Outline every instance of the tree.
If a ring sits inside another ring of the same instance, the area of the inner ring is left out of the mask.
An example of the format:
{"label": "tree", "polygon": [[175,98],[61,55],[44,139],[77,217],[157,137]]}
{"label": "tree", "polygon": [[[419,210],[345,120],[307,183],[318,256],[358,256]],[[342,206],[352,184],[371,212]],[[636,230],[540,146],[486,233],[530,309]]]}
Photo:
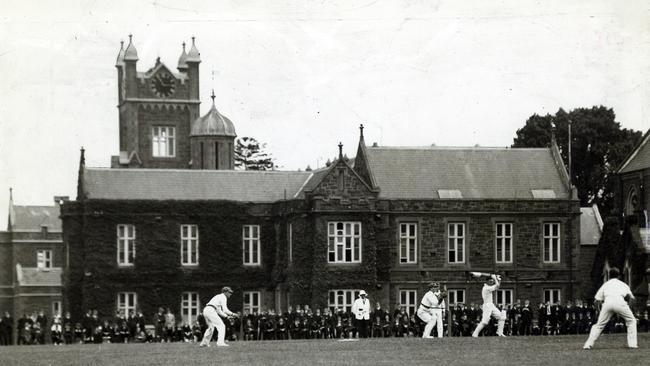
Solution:
{"label": "tree", "polygon": [[559,147],[564,163],[568,168],[568,150],[567,146],[569,121],[571,121],[572,139],[571,151],[572,155],[572,180],[577,189],[581,207],[596,203],[604,217],[611,214],[614,207],[615,186],[616,182],[613,175],[640,140],[642,136],[642,132],[629,129],[622,129],[619,123],[615,121],[615,114],[613,109],[602,106],[589,108],[577,108],[567,113],[562,108],[554,115],[539,116],[535,114],[528,118],[524,127],[517,130],[512,147],[545,147],[550,145],[553,123],[556,128],[556,141]]}
{"label": "tree", "polygon": [[266,144],[262,144],[252,137],[244,137],[236,139],[235,152],[235,165],[236,169],[245,170],[270,170],[274,168],[274,163],[273,159],[269,154],[265,152]]}

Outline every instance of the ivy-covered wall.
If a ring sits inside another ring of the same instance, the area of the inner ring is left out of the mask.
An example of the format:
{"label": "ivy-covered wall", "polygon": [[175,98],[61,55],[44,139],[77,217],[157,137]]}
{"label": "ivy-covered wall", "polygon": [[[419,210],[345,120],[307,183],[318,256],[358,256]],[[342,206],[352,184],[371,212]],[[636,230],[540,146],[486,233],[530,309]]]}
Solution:
{"label": "ivy-covered wall", "polygon": [[[63,208],[64,240],[70,251],[70,266],[66,272],[66,304],[74,313],[81,314],[88,308],[95,308],[105,315],[115,312],[117,292],[137,292],[139,307],[148,315],[154,314],[159,306],[169,307],[179,315],[182,291],[199,292],[201,307],[226,284],[236,289],[229,306],[234,310],[242,309],[242,291],[261,291],[263,307],[286,309],[287,305],[309,305],[313,308],[325,308],[328,304],[328,291],[335,289],[364,289],[385,308],[394,308],[399,302],[399,289],[417,289],[419,298],[423,295],[429,280],[441,281],[450,288],[466,290],[466,302],[480,302],[480,283],[467,279],[466,271],[498,271],[504,275],[504,288],[513,288],[515,297],[540,302],[545,288],[561,289],[563,301],[567,299],[570,279],[569,252],[573,254],[575,270],[579,256],[579,210],[577,201],[571,203],[569,213],[566,201],[450,200],[380,200],[347,167],[331,171],[331,177],[304,198],[268,204],[221,201],[125,201],[91,200],[66,204]],[[328,221],[357,221],[362,223],[362,263],[328,263]],[[542,223],[547,221],[560,222],[562,226],[562,259],[560,264],[542,264]],[[133,268],[117,267],[116,228],[118,224],[133,224],[136,228],[136,258]],[[447,222],[462,221],[466,223],[466,264],[457,265],[447,264]],[[500,221],[513,222],[513,264],[494,265],[494,224]],[[180,265],[180,227],[183,223],[197,225],[199,229],[199,266],[185,267]],[[418,264],[399,264],[399,226],[401,222],[418,222]],[[247,267],[242,264],[242,225],[261,225],[261,266]],[[334,177],[346,173],[345,194]],[[574,293],[579,294],[579,277],[574,275]],[[289,260],[289,224],[291,228],[291,260]],[[570,228],[568,217],[574,217]]]}

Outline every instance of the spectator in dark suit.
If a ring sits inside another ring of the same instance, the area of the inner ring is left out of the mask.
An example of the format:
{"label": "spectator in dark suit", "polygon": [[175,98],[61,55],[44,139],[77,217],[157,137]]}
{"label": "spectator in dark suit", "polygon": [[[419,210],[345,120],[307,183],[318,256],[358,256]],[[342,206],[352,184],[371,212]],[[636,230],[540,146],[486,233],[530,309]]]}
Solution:
{"label": "spectator in dark suit", "polygon": [[13,319],[9,312],[5,312],[3,317],[0,321],[0,345],[13,345]]}
{"label": "spectator in dark suit", "polygon": [[532,329],[533,311],[530,305],[530,300],[525,300],[524,304],[520,310],[521,319],[520,324],[520,329],[519,334],[528,336],[532,334]]}

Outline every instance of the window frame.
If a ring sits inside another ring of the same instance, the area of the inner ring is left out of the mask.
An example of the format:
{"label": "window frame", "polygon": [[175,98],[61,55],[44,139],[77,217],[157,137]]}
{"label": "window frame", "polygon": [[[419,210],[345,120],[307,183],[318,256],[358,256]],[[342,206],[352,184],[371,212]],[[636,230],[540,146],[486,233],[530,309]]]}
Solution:
{"label": "window frame", "polygon": [[[549,301],[550,305],[561,304],[561,294],[562,292],[560,288],[544,288],[543,291],[543,296],[542,296],[545,305]],[[555,297],[553,293],[557,293],[557,297],[556,301],[550,301],[550,299]],[[547,291],[549,295],[547,299]]]}
{"label": "window frame", "polygon": [[406,312],[409,316],[415,314],[419,305],[418,300],[418,289],[399,289],[398,294],[398,302],[400,309],[403,307],[405,308]]}
{"label": "window frame", "polygon": [[[362,221],[327,221],[327,255],[328,263],[333,264],[353,264],[362,263],[363,240]],[[347,241],[348,237],[350,240],[349,259],[348,256]],[[350,225],[350,232],[347,234],[347,225]],[[338,228],[339,224],[342,225],[342,229]],[[355,261],[355,254],[359,257]],[[339,258],[339,251],[340,253],[343,258]],[[358,233],[354,230],[358,227]]]}
{"label": "window frame", "polygon": [[[513,245],[514,230],[514,226],[512,222],[502,222],[495,222],[495,263],[500,264],[512,264],[514,255],[513,256],[514,243]],[[509,226],[509,235],[505,235],[505,228]],[[499,229],[500,225],[502,227],[501,231],[503,235],[499,235]],[[507,260],[506,255],[507,252],[509,252],[509,260]],[[501,248],[501,255],[499,258],[499,248]],[[509,246],[509,251],[505,251],[507,246]],[[505,244],[509,238],[509,245]]]}
{"label": "window frame", "polygon": [[[247,225],[243,225],[242,234],[242,246],[243,266],[261,266],[261,229],[260,225],[249,224]],[[253,235],[255,232],[254,228],[256,230],[257,236]],[[251,236],[247,236],[248,233]],[[255,257],[255,251],[257,254]]]}
{"label": "window frame", "polygon": [[43,271],[50,271],[53,267],[53,251],[50,249],[38,249],[37,252],[37,269]]}
{"label": "window frame", "polygon": [[[153,125],[151,131],[152,158],[176,158],[176,135],[175,133],[176,127],[168,125]],[[163,154],[161,154],[161,149],[165,150]],[[160,134],[156,135],[157,130]],[[172,134],[168,134],[171,130]]]}
{"label": "window frame", "polygon": [[[447,290],[448,294],[448,298],[447,296],[449,306],[455,306],[459,304],[466,304],[465,299],[466,301],[466,290],[464,289],[449,289]],[[458,301],[458,294],[462,294],[463,300],[464,301]],[[453,302],[451,301],[452,297],[453,295],[454,300]]]}
{"label": "window frame", "polygon": [[[355,299],[359,297],[360,289],[333,289],[328,291],[328,306],[334,315],[338,310],[338,308],[343,308],[344,312],[350,313]],[[340,298],[344,298],[342,302],[338,302]]]}
{"label": "window frame", "polygon": [[[199,230],[198,225],[194,224],[183,224],[180,226],[181,254],[180,258],[182,266],[199,266],[199,249],[200,241]],[[184,236],[185,230],[183,229],[187,229],[187,236]],[[194,254],[194,258],[192,258],[192,254]]]}
{"label": "window frame", "polygon": [[181,293],[181,303],[180,305],[181,313],[180,313],[183,323],[192,326],[196,322],[198,317],[200,313],[200,301],[199,292],[186,291]]}
{"label": "window frame", "polygon": [[[118,224],[116,229],[117,233],[117,263],[118,267],[133,267],[135,262],[136,254],[136,229],[135,225],[131,224]],[[124,229],[125,236],[121,237],[120,234],[120,228],[123,227]],[[123,241],[123,249],[120,251],[121,243]],[[133,229],[131,233],[129,233],[129,229]],[[120,253],[123,253],[122,258],[120,257]]]}
{"label": "window frame", "polygon": [[[561,263],[562,231],[562,226],[560,222],[556,221],[548,221],[542,223],[542,260],[544,264],[557,264]],[[553,248],[554,242],[557,246],[557,259],[553,255]],[[553,235],[553,228],[557,226],[557,235]],[[550,228],[549,231],[549,235],[546,234],[546,230],[547,224]],[[547,240],[548,244],[549,253],[548,260],[546,254],[547,250]]]}
{"label": "window frame", "polygon": [[287,238],[288,244],[288,263],[292,263],[293,261],[293,232],[292,223],[289,223],[288,228]]}
{"label": "window frame", "polygon": [[[259,314],[261,309],[262,297],[261,291],[244,291],[242,297],[243,301],[242,312],[250,314]],[[255,296],[257,301],[257,304],[255,304]]]}
{"label": "window frame", "polygon": [[[447,245],[446,258],[447,264],[454,265],[459,265],[466,264],[466,259],[467,227],[467,223],[464,221],[448,221],[447,224]],[[459,250],[458,239],[462,240],[461,252],[462,256],[462,260],[458,260],[458,254]],[[450,261],[450,256],[452,251],[451,244],[453,239],[454,243],[454,257],[455,261]],[[458,228],[460,225],[462,228],[462,236],[458,235]],[[452,225],[454,228],[454,235],[451,235],[452,231],[451,230]]]}
{"label": "window frame", "polygon": [[[494,300],[494,304],[498,306],[501,306],[504,310],[506,306],[508,306],[512,307],[514,304],[514,289],[508,288],[498,288],[495,292]],[[509,294],[510,298],[510,302],[506,302],[506,294]],[[501,301],[499,301],[500,296],[501,297]]]}
{"label": "window frame", "polygon": [[[399,265],[418,264],[418,222],[414,221],[405,221],[399,223],[398,239]],[[403,227],[407,227],[405,235],[403,231]],[[415,228],[413,234],[410,229],[411,227]],[[406,257],[403,256],[403,249],[406,253]],[[414,258],[410,258],[412,252]]]}
{"label": "window frame", "polygon": [[[137,306],[137,292],[129,291],[124,292],[118,292],[116,296],[116,314],[123,310],[123,313],[126,317],[132,311],[136,312]],[[132,295],[133,304],[130,304],[130,297],[128,296]],[[124,302],[122,305],[121,298],[122,294],[124,297]]]}

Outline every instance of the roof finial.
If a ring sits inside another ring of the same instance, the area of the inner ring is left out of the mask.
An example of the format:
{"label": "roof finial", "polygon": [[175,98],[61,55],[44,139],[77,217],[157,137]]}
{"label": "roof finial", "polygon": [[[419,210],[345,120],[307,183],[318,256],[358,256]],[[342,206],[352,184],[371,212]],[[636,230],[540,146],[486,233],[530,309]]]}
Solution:
{"label": "roof finial", "polygon": [[133,43],[132,42],[132,34],[129,34],[128,38],[129,36],[129,44]]}
{"label": "roof finial", "polygon": [[183,41],[182,44],[183,52],[185,52],[186,43]]}
{"label": "roof finial", "polygon": [[554,119],[552,119],[551,122],[551,144],[556,143],[556,125]]}
{"label": "roof finial", "polygon": [[195,36],[193,36],[191,37],[192,41],[192,44],[195,45]]}
{"label": "roof finial", "polygon": [[123,44],[124,44],[124,40],[122,40],[120,41],[121,47],[121,49],[124,49]]}
{"label": "roof finial", "polygon": [[9,199],[10,199],[11,202],[13,199],[12,192],[13,190],[11,186],[9,189],[10,195]]}
{"label": "roof finial", "polygon": [[214,89],[212,89],[211,97],[213,106],[215,105],[215,96]]}
{"label": "roof finial", "polygon": [[364,135],[363,136],[363,131],[364,127],[363,124],[360,124],[359,128],[360,130],[360,138],[363,139]]}
{"label": "roof finial", "polygon": [[338,145],[339,149],[339,160],[341,160],[342,162],[343,156],[342,149],[343,145],[340,141]]}

